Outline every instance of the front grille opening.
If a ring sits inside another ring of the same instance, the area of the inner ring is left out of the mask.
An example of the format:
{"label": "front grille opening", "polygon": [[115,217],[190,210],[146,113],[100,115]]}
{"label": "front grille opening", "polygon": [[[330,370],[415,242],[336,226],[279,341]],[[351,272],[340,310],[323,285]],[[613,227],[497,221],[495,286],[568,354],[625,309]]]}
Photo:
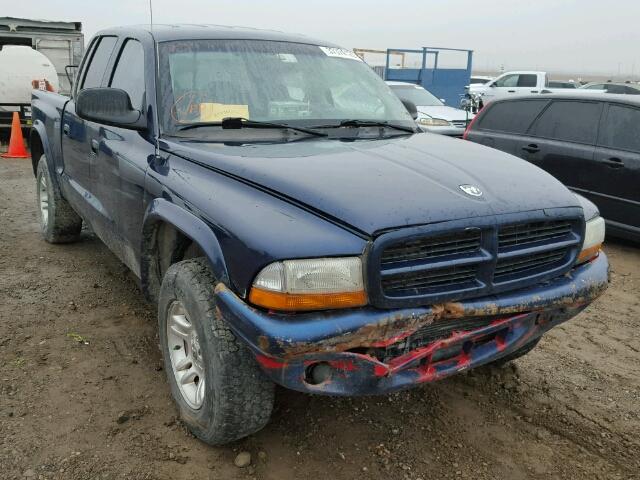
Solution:
{"label": "front grille opening", "polygon": [[447,257],[477,253],[480,249],[481,245],[481,232],[478,230],[470,230],[470,231],[441,236],[424,238],[409,241],[393,245],[385,249],[381,258],[381,262],[383,267],[391,265],[400,262],[441,259]]}
{"label": "front grille opening", "polygon": [[383,278],[382,285],[385,294],[390,295],[413,295],[435,293],[444,289],[448,291],[461,289],[469,287],[477,286],[476,278],[478,269],[476,265],[468,265],[466,266],[454,266],[436,270],[415,272],[399,274]]}
{"label": "front grille opening", "polygon": [[499,260],[496,266],[494,274],[494,281],[499,282],[511,279],[515,276],[520,277],[533,274],[539,271],[550,270],[553,266],[563,264],[568,252],[568,248],[561,248],[536,254]]}
{"label": "front grille opening", "polygon": [[565,221],[559,222],[539,222],[510,225],[501,227],[498,236],[500,250],[508,249],[519,246],[528,246],[532,244],[543,242],[552,242],[561,240],[568,237],[572,232],[573,228],[572,223]]}

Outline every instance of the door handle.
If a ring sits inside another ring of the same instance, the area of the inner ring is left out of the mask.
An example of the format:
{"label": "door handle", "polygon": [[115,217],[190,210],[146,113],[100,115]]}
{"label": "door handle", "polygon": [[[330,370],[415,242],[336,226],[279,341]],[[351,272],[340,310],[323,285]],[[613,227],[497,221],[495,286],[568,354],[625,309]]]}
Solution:
{"label": "door handle", "polygon": [[610,168],[612,168],[616,169],[624,167],[624,163],[621,159],[616,157],[612,157],[604,161]]}
{"label": "door handle", "polygon": [[92,139],[91,142],[91,148],[92,152],[97,153],[99,148],[99,143],[96,139]]}
{"label": "door handle", "polygon": [[516,93],[516,91],[514,90],[508,90],[508,93]]}
{"label": "door handle", "polygon": [[63,126],[63,133],[68,136],[69,136],[70,131],[70,127],[68,123],[67,125],[66,122]]}
{"label": "door handle", "polygon": [[538,92],[538,90],[531,90],[531,93],[537,94]]}
{"label": "door handle", "polygon": [[523,150],[529,153],[536,153],[540,151],[540,148],[535,144],[530,144],[521,148]]}

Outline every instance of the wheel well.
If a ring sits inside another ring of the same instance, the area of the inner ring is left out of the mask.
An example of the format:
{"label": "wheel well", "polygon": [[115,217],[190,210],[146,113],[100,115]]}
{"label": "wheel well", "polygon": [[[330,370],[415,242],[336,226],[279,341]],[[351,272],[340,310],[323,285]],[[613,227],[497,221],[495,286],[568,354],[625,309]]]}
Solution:
{"label": "wheel well", "polygon": [[34,175],[37,175],[37,168],[40,158],[44,152],[44,148],[39,133],[36,131],[32,131],[30,134],[30,144],[31,158]]}
{"label": "wheel well", "polygon": [[145,235],[144,246],[142,256],[142,278],[143,290],[148,299],[152,301],[157,301],[160,286],[165,273],[171,265],[186,259],[204,256],[204,252],[196,242],[169,223],[165,222],[157,222]]}

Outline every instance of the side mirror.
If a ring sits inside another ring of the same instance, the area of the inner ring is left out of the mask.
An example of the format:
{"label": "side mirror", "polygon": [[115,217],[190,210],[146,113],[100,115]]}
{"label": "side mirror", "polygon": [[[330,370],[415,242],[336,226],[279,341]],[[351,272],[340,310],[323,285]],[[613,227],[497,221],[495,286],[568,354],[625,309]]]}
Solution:
{"label": "side mirror", "polygon": [[496,88],[496,84],[494,83],[492,83],[488,85],[490,86],[488,87],[492,88]]}
{"label": "side mirror", "polygon": [[444,104],[446,104],[446,99],[442,98],[438,99]]}
{"label": "side mirror", "polygon": [[401,100],[403,104],[414,120],[417,120],[418,116],[418,113],[416,105],[412,102],[408,100]]}
{"label": "side mirror", "polygon": [[128,93],[123,90],[115,88],[89,88],[79,92],[76,101],[76,112],[80,118],[102,124],[128,129],[141,130],[146,128],[146,120],[140,111],[133,109]]}

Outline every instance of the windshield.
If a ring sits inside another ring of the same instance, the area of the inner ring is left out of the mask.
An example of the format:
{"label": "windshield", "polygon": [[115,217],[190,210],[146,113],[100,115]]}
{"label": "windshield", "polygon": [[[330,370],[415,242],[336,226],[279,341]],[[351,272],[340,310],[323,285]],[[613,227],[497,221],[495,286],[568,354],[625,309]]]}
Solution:
{"label": "windshield", "polygon": [[406,86],[392,85],[391,88],[401,100],[406,100],[411,102],[417,106],[442,106],[443,104],[441,101],[428,91],[419,86],[410,85]]}
{"label": "windshield", "polygon": [[192,40],[161,43],[159,48],[161,105],[160,110],[164,132],[176,132],[180,126],[200,122],[219,122],[226,117],[241,117],[256,121],[303,126],[337,124],[345,120],[387,121],[414,128],[415,123],[400,101],[380,78],[362,61],[349,50],[286,42],[246,40]]}

